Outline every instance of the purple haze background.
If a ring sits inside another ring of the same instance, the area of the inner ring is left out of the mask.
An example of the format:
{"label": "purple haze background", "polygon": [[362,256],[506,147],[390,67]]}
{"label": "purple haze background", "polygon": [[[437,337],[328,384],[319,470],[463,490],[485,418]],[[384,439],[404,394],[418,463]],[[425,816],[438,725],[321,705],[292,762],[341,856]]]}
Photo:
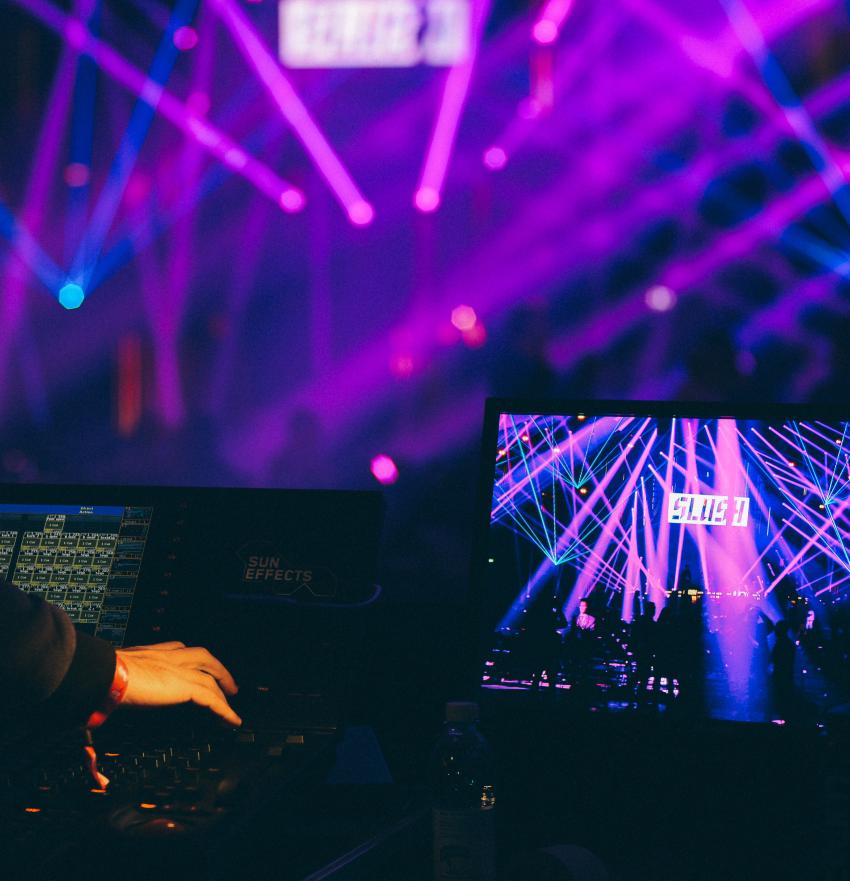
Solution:
{"label": "purple haze background", "polygon": [[[561,4],[479,3],[483,25],[474,64],[462,69],[283,71],[274,61],[276,4],[145,0],[5,0],[0,38],[0,440],[4,479],[321,486],[374,486],[369,464],[383,454],[399,468],[390,501],[385,577],[396,596],[456,597],[465,578],[482,402],[487,392],[588,397],[786,400],[848,400],[848,172],[850,168],[850,25],[846,3],[829,0],[701,0],[681,7],[653,0]],[[86,296],[78,310],[57,304],[78,292]]]}

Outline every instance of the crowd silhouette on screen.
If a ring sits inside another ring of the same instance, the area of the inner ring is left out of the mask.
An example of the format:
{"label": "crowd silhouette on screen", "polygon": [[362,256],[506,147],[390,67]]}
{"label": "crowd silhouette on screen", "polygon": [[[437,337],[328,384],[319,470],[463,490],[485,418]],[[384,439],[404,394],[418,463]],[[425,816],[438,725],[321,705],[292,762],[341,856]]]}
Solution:
{"label": "crowd silhouette on screen", "polygon": [[791,578],[783,579],[769,603],[742,594],[708,598],[685,565],[661,608],[645,594],[635,593],[628,621],[623,614],[622,597],[599,586],[580,599],[571,617],[566,617],[563,600],[539,596],[521,611],[515,623],[497,632],[484,671],[484,685],[525,689],[594,705],[607,702],[634,708],[648,704],[662,704],[721,716],[734,688],[729,682],[736,664],[744,673],[735,698],[749,704],[750,718],[808,718],[848,700],[850,647],[847,602],[831,604],[829,620],[798,592]]}

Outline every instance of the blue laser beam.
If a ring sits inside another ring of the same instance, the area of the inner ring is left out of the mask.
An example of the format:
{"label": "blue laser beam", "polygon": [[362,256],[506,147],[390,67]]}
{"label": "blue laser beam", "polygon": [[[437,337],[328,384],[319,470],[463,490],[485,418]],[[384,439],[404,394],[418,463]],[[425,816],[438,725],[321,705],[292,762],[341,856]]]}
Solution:
{"label": "blue laser beam", "polygon": [[748,9],[741,0],[720,0],[739,40],[754,62],[766,86],[831,195],[837,207],[846,221],[850,225],[850,187],[841,168],[832,156],[829,147],[818,131],[811,117],[775,56],[770,50],[757,23]]}
{"label": "blue laser beam", "polygon": [[21,261],[53,296],[58,296],[58,292],[65,280],[65,275],[55,262],[48,255],[28,230],[23,227],[4,203],[0,202],[0,235],[8,241],[12,249]]}
{"label": "blue laser beam", "polygon": [[[89,225],[76,252],[70,273],[71,277],[83,279],[84,287],[88,287],[133,170],[156,113],[156,103],[139,98],[136,102],[127,128],[113,160],[107,180],[97,202]],[[148,74],[148,86],[152,89],[163,88],[169,77],[179,54],[173,39],[175,31],[192,20],[199,0],[180,0],[171,16],[158,46]]]}

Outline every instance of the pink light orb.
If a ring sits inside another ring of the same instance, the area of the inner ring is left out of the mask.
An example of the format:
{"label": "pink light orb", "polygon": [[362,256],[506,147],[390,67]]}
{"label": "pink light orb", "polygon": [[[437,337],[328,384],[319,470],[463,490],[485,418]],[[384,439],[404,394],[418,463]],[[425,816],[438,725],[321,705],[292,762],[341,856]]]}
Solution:
{"label": "pink light orb", "polygon": [[90,176],[90,169],[86,164],[78,162],[72,162],[67,165],[64,171],[64,179],[67,185],[74,188],[85,186],[89,182]]}
{"label": "pink light orb", "polygon": [[197,45],[198,41],[198,35],[196,30],[190,26],[181,26],[174,31],[173,40],[174,46],[180,51],[184,52],[189,51]]}
{"label": "pink light orb", "polygon": [[372,459],[370,465],[370,469],[373,476],[377,481],[383,485],[392,485],[397,481],[399,474],[397,466],[391,458],[384,454],[379,454]]}
{"label": "pink light orb", "polygon": [[282,209],[288,213],[297,213],[303,210],[306,203],[305,196],[301,191],[294,188],[289,188],[282,191],[279,200]]}
{"label": "pink light orb", "polygon": [[196,91],[190,94],[186,103],[187,108],[196,116],[204,116],[210,110],[211,102],[209,96],[203,92]]}
{"label": "pink light orb", "polygon": [[400,354],[393,357],[390,362],[390,369],[393,375],[399,378],[406,379],[412,375],[414,368],[414,361],[411,355],[407,354]]}
{"label": "pink light orb", "polygon": [[498,146],[491,146],[483,153],[483,162],[486,167],[492,170],[500,170],[506,165],[507,159],[507,155],[504,149]]}
{"label": "pink light orb", "polygon": [[473,327],[463,333],[463,342],[470,348],[475,349],[480,348],[486,343],[487,337],[486,330],[482,322],[478,321]]}
{"label": "pink light orb", "polygon": [[534,26],[532,32],[532,36],[537,43],[545,45],[553,43],[557,39],[559,32],[558,26],[551,20],[544,18],[537,21]]}
{"label": "pink light orb", "polygon": [[415,207],[420,211],[424,213],[430,213],[434,211],[439,207],[441,199],[439,191],[432,187],[428,186],[422,186],[416,192],[414,198]]}
{"label": "pink light orb", "polygon": [[475,310],[470,306],[461,304],[453,309],[451,315],[451,321],[454,326],[462,332],[471,330],[475,325],[477,321],[477,316]]}
{"label": "pink light orb", "polygon": [[539,100],[533,97],[528,97],[519,102],[517,109],[517,114],[521,119],[528,120],[536,119],[540,114],[542,110],[542,106]]}
{"label": "pink light orb", "polygon": [[666,285],[655,285],[648,289],[645,295],[645,301],[647,306],[652,310],[658,312],[665,312],[669,311],[675,306],[677,298],[675,293],[671,288]]}
{"label": "pink light orb", "polygon": [[368,226],[374,219],[375,213],[371,204],[364,200],[353,202],[348,208],[348,215],[351,222],[357,226]]}

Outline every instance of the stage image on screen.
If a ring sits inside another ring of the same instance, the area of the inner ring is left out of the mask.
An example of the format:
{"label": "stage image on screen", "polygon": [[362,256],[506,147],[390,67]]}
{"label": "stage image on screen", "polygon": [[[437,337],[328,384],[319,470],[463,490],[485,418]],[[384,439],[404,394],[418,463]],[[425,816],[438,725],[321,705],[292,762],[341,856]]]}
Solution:
{"label": "stage image on screen", "polygon": [[484,688],[533,690],[574,706],[617,711],[661,711],[757,722],[818,722],[831,712],[848,712],[850,631],[850,423],[760,421],[632,416],[502,414],[499,421],[485,578],[485,608],[491,635],[481,679]]}

